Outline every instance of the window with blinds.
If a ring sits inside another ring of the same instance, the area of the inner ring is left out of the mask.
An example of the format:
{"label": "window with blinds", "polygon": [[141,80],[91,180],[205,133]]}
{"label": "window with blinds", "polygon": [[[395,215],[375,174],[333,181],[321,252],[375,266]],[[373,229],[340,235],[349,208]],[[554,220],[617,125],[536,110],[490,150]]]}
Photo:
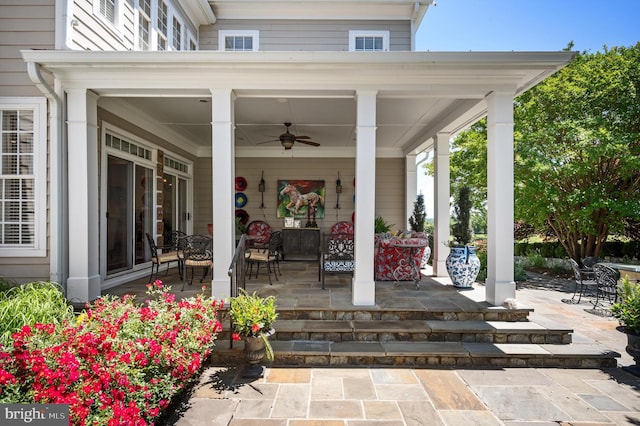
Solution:
{"label": "window with blinds", "polygon": [[0,256],[9,257],[46,257],[46,222],[47,216],[46,201],[47,156],[46,147],[46,99],[37,97],[0,97]]}
{"label": "window with blinds", "polygon": [[98,8],[98,12],[105,20],[114,25],[116,25],[116,0],[99,0]]}

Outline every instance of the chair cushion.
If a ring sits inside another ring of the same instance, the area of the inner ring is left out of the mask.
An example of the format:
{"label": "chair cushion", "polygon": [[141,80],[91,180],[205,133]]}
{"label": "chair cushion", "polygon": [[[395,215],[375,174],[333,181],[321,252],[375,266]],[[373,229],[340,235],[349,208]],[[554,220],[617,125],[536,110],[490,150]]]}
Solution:
{"label": "chair cushion", "polygon": [[354,228],[352,223],[344,221],[340,222],[338,222],[332,226],[330,234],[353,234],[354,232]]}
{"label": "chair cushion", "polygon": [[329,260],[323,262],[323,269],[327,272],[354,272],[354,260]]}
{"label": "chair cushion", "polygon": [[186,259],[184,263],[185,263],[186,266],[210,266],[213,264],[212,260],[198,260]]}
{"label": "chair cushion", "polygon": [[174,261],[178,261],[179,259],[177,250],[164,253],[158,254],[158,262],[160,263],[164,263]]}

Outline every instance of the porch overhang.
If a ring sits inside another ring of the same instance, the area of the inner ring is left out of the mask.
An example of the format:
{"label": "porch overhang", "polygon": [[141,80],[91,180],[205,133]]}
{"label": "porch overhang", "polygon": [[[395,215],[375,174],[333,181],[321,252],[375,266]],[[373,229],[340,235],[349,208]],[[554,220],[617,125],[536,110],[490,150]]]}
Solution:
{"label": "porch overhang", "polygon": [[[563,51],[555,52],[230,52],[207,51],[171,52],[99,52],[22,50],[23,60],[35,64],[55,77],[62,88],[83,88],[93,91],[102,98],[136,99],[139,103],[144,98],[209,98],[212,90],[231,87],[238,99],[268,99],[274,103],[282,99],[295,99],[297,111],[305,110],[312,103],[324,99],[340,102],[352,110],[356,90],[377,90],[378,104],[379,157],[400,157],[413,154],[426,147],[438,132],[455,134],[486,114],[486,95],[495,92],[522,93],[569,63],[576,53]],[[163,119],[178,139],[185,135],[199,145],[196,151],[199,156],[210,155],[208,120],[201,122],[201,134],[196,134],[196,122],[180,128],[180,119]],[[251,130],[265,134],[265,130],[256,127],[260,120],[253,122],[239,113],[235,124],[244,138],[236,140],[238,155],[255,154],[260,137]],[[354,123],[348,132],[346,119],[338,125],[345,131],[327,136],[333,144],[322,144],[323,155],[354,156],[353,140]],[[338,108],[334,105],[315,112],[304,128],[305,134],[320,135],[332,125],[325,110]],[[319,151],[298,150],[297,155],[317,155]],[[407,110],[398,110],[400,101],[406,106]],[[261,109],[273,109],[262,104]],[[283,155],[279,151],[270,155]]]}

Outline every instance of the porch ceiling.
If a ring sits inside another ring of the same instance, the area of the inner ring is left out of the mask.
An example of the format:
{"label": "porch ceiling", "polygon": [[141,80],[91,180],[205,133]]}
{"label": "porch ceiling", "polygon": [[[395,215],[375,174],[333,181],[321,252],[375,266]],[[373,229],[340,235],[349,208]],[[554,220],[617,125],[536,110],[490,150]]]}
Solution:
{"label": "porch ceiling", "polygon": [[[100,95],[99,105],[138,124],[197,155],[211,155],[211,89],[233,87],[235,96],[235,139],[237,156],[280,156],[349,157],[355,155],[356,125],[356,89],[377,90],[377,156],[399,157],[425,149],[437,132],[456,133],[486,113],[485,97],[491,92],[502,91],[519,94],[566,65],[574,57],[572,52],[387,52],[382,55],[347,52],[259,52],[226,54],[222,52],[66,52],[22,51],[25,61],[36,63],[60,79],[63,87],[84,87]],[[296,143],[292,150],[284,151],[279,142],[261,143],[277,138],[285,129],[283,122],[292,122],[291,134],[308,136],[322,146],[314,147]]]}

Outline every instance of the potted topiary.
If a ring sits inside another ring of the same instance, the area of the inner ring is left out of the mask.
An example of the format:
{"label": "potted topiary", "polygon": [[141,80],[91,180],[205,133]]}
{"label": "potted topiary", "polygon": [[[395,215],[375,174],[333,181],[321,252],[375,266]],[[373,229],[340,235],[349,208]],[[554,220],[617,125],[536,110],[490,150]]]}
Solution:
{"label": "potted topiary", "polygon": [[455,288],[467,289],[471,288],[476,279],[480,269],[480,261],[475,251],[475,247],[470,244],[473,238],[473,234],[470,224],[470,213],[471,209],[470,188],[461,186],[454,207],[456,220],[452,228],[453,242],[449,244],[450,252],[446,260],[446,268]]}
{"label": "potted topiary", "polygon": [[[424,233],[425,229],[426,213],[423,194],[419,194],[414,204],[414,208],[412,216],[409,219],[409,224],[412,231]],[[420,266],[423,270],[427,266],[431,251],[427,245],[424,251]]]}
{"label": "potted topiary", "polygon": [[238,296],[231,298],[229,314],[233,327],[234,333],[232,334],[233,340],[243,340],[245,345],[245,356],[250,366],[245,370],[244,377],[263,377],[263,368],[259,364],[264,357],[273,362],[274,356],[269,338],[274,332],[272,327],[277,317],[275,301],[274,296],[260,297],[255,293],[249,294],[244,290],[240,288]]}
{"label": "potted topiary", "polygon": [[627,343],[626,350],[634,359],[636,365],[640,365],[640,283],[632,283],[626,275],[621,281],[618,288],[618,301],[612,304],[610,309],[614,317],[618,319],[620,326],[618,329],[627,335]]}

